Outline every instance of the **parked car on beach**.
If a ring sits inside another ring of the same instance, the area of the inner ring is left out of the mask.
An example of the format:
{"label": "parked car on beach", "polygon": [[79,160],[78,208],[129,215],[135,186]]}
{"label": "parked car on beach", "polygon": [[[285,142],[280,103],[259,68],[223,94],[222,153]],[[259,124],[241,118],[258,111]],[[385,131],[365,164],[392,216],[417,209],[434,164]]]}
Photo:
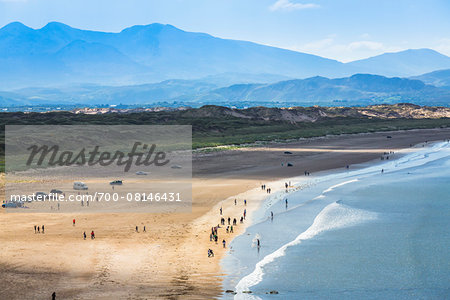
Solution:
{"label": "parked car on beach", "polygon": [[78,190],[88,190],[88,187],[85,183],[81,182],[74,182],[73,187],[73,189]]}
{"label": "parked car on beach", "polygon": [[110,182],[110,185],[122,185],[123,184],[122,180],[117,180]]}

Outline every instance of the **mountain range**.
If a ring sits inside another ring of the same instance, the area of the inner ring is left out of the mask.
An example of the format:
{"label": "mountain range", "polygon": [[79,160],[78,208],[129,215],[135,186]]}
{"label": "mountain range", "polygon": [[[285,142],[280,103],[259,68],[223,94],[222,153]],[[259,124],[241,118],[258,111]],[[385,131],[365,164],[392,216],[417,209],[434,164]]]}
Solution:
{"label": "mountain range", "polygon": [[[6,92],[0,92],[0,98],[3,106],[34,105],[74,105],[85,106],[118,105],[137,106],[141,105],[162,106],[187,106],[198,107],[204,105],[213,104],[227,106],[243,107],[260,105],[269,106],[311,106],[315,105],[330,106],[349,106],[370,105],[383,103],[390,104],[409,102],[421,105],[448,106],[450,102],[450,87],[437,87],[416,79],[394,77],[390,78],[378,75],[364,74],[357,74],[347,77],[330,79],[318,76],[305,79],[284,80],[273,83],[257,83],[235,84],[223,87],[214,80],[167,80],[159,83],[125,86],[114,86],[84,85],[61,88],[27,88]],[[423,74],[423,78],[433,78],[433,82],[440,78],[440,82],[445,82],[445,76]]]}
{"label": "mountain range", "polygon": [[170,25],[156,24],[132,26],[117,33],[102,32],[76,29],[62,23],[52,22],[39,29],[33,29],[18,22],[13,22],[0,29],[0,89],[8,90],[32,86],[55,86],[79,84],[114,85],[133,85],[175,79],[190,80],[204,78],[222,78],[220,85],[255,82],[274,82],[289,78],[305,78],[317,76],[332,78],[344,77],[359,73],[367,73],[388,76],[410,77],[437,70],[450,68],[450,58],[433,50],[427,49],[408,50],[395,53],[388,53],[362,60],[346,63],[309,54],[249,42],[218,38],[204,33],[187,32]]}

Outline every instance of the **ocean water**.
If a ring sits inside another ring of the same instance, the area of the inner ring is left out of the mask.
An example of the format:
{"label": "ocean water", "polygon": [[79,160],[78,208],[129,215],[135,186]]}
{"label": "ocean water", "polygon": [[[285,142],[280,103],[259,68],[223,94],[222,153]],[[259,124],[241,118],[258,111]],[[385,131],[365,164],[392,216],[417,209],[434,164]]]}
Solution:
{"label": "ocean water", "polygon": [[[223,299],[450,299],[450,143],[442,142],[419,149],[396,160],[382,162],[354,170],[320,176],[305,183],[303,189],[293,193],[275,195],[268,199],[254,217],[252,225],[229,245],[233,248],[222,263],[227,275],[224,281],[224,288],[236,291],[236,295],[224,294]],[[261,247],[256,247],[256,239],[260,239]],[[274,211],[274,219],[270,219],[270,211]],[[278,294],[273,295],[267,293],[275,290]]]}

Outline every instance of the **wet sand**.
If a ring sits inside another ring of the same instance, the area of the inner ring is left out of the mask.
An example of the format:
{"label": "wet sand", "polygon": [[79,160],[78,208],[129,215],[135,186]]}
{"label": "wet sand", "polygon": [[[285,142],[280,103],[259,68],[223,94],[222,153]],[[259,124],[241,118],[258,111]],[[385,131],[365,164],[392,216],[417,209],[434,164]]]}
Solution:
{"label": "wet sand", "polygon": [[[234,234],[226,234],[224,228],[219,229],[219,241],[217,245],[209,240],[210,229],[220,222],[219,210],[222,206],[224,217],[240,218],[245,207],[249,215],[258,206],[267,194],[259,188],[264,183],[275,190],[283,189],[284,180],[304,174],[305,169],[313,174],[319,171],[335,169],[380,158],[382,153],[409,147],[413,144],[450,138],[450,129],[434,129],[340,136],[304,140],[286,144],[277,144],[216,152],[195,154],[193,164],[193,200],[192,213],[122,214],[12,214],[0,212],[0,279],[3,284],[0,293],[1,299],[50,299],[51,292],[55,291],[58,299],[211,299],[221,294],[220,259],[228,249],[223,249],[220,241],[225,238],[228,244],[233,237],[244,230],[246,223],[237,225]],[[45,234],[35,234],[32,226],[45,224]],[[208,247],[215,251],[215,258],[207,258]],[[89,234],[92,229],[96,232],[96,240],[90,240]],[[83,230],[88,234],[88,239],[82,240]],[[248,206],[244,207],[243,199],[248,199]],[[140,233],[134,232],[138,224]],[[148,232],[141,231],[144,224]],[[73,217],[78,221],[72,226]],[[293,167],[285,167],[288,161]],[[283,154],[288,150],[293,154]],[[235,197],[238,204],[234,205]]]}

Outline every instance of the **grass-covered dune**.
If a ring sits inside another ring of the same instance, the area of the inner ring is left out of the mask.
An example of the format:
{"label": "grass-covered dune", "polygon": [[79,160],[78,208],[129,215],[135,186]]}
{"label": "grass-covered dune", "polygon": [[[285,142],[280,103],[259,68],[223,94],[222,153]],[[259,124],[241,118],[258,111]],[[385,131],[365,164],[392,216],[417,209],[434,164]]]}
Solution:
{"label": "grass-covered dune", "polygon": [[192,125],[194,149],[224,145],[238,145],[260,141],[271,141],[315,137],[320,136],[384,131],[450,127],[450,108],[440,107],[424,107],[408,104],[398,104],[396,105],[382,105],[363,107],[312,107],[276,108],[256,107],[245,109],[234,109],[217,106],[206,106],[196,109],[150,112],[142,112],[124,111],[117,113],[92,114],[67,112],[31,113],[16,112],[10,113],[0,113],[0,162],[2,171],[4,167],[4,133],[5,125],[79,125],[83,124],[108,125],[124,124],[135,125]]}

